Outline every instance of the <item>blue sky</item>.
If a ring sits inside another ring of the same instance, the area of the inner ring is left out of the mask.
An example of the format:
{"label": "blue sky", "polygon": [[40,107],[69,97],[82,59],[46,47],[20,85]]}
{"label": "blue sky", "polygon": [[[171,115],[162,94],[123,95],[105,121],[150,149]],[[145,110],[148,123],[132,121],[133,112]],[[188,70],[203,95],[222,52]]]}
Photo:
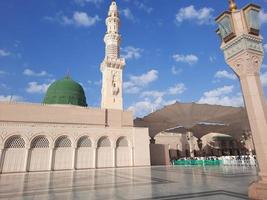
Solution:
{"label": "blue sky", "polygon": [[[185,102],[194,102],[238,106],[242,105],[242,97],[238,80],[226,64],[220,49],[220,41],[215,32],[216,28],[213,19],[228,7],[227,0],[214,1],[210,0],[117,0],[121,15],[121,28],[122,40],[121,53],[126,59],[127,63],[124,73],[124,108],[133,110],[136,116],[142,116],[165,105],[178,101]],[[0,100],[9,100],[11,94],[16,101],[41,102],[47,88],[52,81],[64,77],[69,70],[73,79],[82,84],[85,90],[89,106],[98,107],[100,103],[101,77],[99,66],[104,57],[104,46],[103,39],[106,28],[105,19],[111,1],[103,0],[28,0],[25,4],[20,0],[0,1],[0,72]],[[267,0],[237,0],[237,5],[241,7],[252,2],[258,4],[262,7],[261,19],[262,25],[261,35],[267,39]],[[262,70],[261,76],[265,91],[267,93],[267,61],[265,61]],[[264,43],[267,50],[267,42],[265,38]]]}

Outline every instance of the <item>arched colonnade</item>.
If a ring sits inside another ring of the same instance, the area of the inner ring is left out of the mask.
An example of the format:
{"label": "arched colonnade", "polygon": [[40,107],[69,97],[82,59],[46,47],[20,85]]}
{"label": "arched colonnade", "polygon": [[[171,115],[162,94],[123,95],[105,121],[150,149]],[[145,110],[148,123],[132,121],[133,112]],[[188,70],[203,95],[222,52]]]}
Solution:
{"label": "arched colonnade", "polygon": [[0,140],[0,173],[20,172],[41,171],[62,170],[81,169],[100,168],[133,166],[133,149],[132,144],[126,136],[121,136],[114,139],[107,136],[102,136],[96,139],[91,138],[87,135],[82,136],[76,139],[76,140],[66,135],[59,136],[53,140],[49,137],[44,135],[38,135],[27,142],[27,138],[20,135],[12,135],[2,141],[2,149]]}

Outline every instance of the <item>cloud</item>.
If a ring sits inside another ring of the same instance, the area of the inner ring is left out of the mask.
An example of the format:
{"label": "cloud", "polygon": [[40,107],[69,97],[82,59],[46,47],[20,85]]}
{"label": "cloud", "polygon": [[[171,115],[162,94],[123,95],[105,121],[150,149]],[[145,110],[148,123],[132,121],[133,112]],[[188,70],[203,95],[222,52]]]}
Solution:
{"label": "cloud", "polygon": [[237,78],[237,76],[235,74],[227,72],[226,70],[221,70],[223,71],[217,71],[214,76],[215,78],[220,79],[225,79],[223,78],[227,79],[236,80]]}
{"label": "cloud", "polygon": [[148,92],[146,92],[146,96],[150,94],[150,98],[146,98],[131,105],[128,109],[129,110],[133,112],[135,116],[141,117],[146,115],[154,111],[163,107],[163,106],[175,103],[176,100],[174,100],[166,101],[160,94],[160,92],[154,91],[152,92]]}
{"label": "cloud", "polygon": [[0,50],[0,57],[6,57],[11,55],[11,53],[5,50],[1,49]]}
{"label": "cloud", "polygon": [[87,3],[92,3],[98,6],[100,5],[98,4],[100,4],[104,1],[102,0],[74,0],[74,2],[82,6],[83,6]]}
{"label": "cloud", "polygon": [[267,23],[267,13],[265,12],[263,11],[265,10],[261,10],[259,16],[260,23],[263,24]]}
{"label": "cloud", "polygon": [[139,75],[141,76],[136,76],[132,75],[129,77],[129,81],[124,82],[123,87],[125,92],[130,94],[134,94],[137,93],[143,88],[154,81],[158,79],[158,71],[156,70],[151,70],[146,73]]}
{"label": "cloud", "polygon": [[260,77],[262,85],[265,86],[267,86],[267,72],[263,72],[265,73],[261,73]]}
{"label": "cloud", "polygon": [[196,55],[192,54],[186,55],[179,54],[175,54],[174,56],[173,54],[173,59],[177,62],[181,62],[186,63],[190,65],[196,64],[197,63],[199,59]]}
{"label": "cloud", "polygon": [[122,15],[127,19],[132,21],[135,22],[135,18],[133,14],[129,8],[127,8],[122,10],[121,11]]}
{"label": "cloud", "polygon": [[34,94],[34,93],[41,94],[45,93],[53,81],[50,81],[52,82],[45,84],[47,83],[40,84],[36,82],[29,82],[27,88],[26,87],[26,92]]}
{"label": "cloud", "polygon": [[233,85],[229,86],[226,86],[222,87],[212,90],[205,92],[198,102],[198,103],[202,103],[216,105],[231,106],[236,107],[243,106],[243,99],[241,93],[235,94],[233,93],[234,87]]}
{"label": "cloud", "polygon": [[217,59],[216,56],[209,56],[209,61],[212,63]]}
{"label": "cloud", "polygon": [[184,90],[185,92],[187,88],[186,87],[184,83],[179,83],[175,85],[176,86],[171,87],[168,89],[168,93],[171,95],[175,95],[184,93]]}
{"label": "cloud", "polygon": [[20,96],[16,95],[7,95],[9,96],[0,95],[0,101],[4,102],[8,102],[23,101],[24,99],[24,98]]}
{"label": "cloud", "polygon": [[40,72],[36,72],[28,68],[23,71],[23,75],[30,76],[38,77],[51,76],[50,74],[49,74],[45,71],[44,70]]}
{"label": "cloud", "polygon": [[140,9],[144,11],[149,14],[153,11],[153,8],[151,7],[149,7],[143,3],[138,1],[135,1],[135,5]]}
{"label": "cloud", "polygon": [[183,71],[180,67],[178,70],[175,66],[172,66],[171,71],[173,75],[177,75],[181,73]]}
{"label": "cloud", "polygon": [[6,75],[8,73],[2,70],[0,70],[0,76]]}
{"label": "cloud", "polygon": [[59,23],[63,25],[73,25],[77,27],[90,27],[94,25],[99,21],[101,20],[98,15],[93,16],[89,16],[86,12],[75,11],[72,16],[73,17],[69,17],[65,15],[64,16],[62,12],[57,13],[55,17],[46,17],[43,19],[50,21],[54,22],[54,21]]}
{"label": "cloud", "polygon": [[139,59],[141,56],[141,54],[144,50],[140,48],[136,48],[132,46],[128,46],[124,48],[122,48],[121,52],[122,50],[122,57],[126,59],[126,60],[135,59]]}
{"label": "cloud", "polygon": [[206,25],[213,24],[214,18],[212,14],[214,11],[214,9],[205,7],[198,10],[192,5],[190,5],[190,6],[182,8],[181,7],[176,15],[176,21],[179,25],[180,24],[185,21],[194,21],[196,24],[201,25]]}
{"label": "cloud", "polygon": [[143,116],[154,111],[163,107],[163,106],[175,103],[178,99],[165,100],[169,97],[173,95],[182,94],[186,89],[185,85],[183,83],[179,83],[171,87],[170,87],[165,91],[159,91],[155,90],[147,91],[143,91],[139,97],[143,99],[141,100],[136,102],[131,105],[128,109],[134,112],[135,116]]}

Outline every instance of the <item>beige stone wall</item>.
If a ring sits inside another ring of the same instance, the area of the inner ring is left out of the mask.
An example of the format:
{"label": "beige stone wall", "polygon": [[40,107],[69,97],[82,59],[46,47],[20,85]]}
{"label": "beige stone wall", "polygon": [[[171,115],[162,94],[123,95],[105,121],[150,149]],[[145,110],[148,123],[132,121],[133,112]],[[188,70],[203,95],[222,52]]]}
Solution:
{"label": "beige stone wall", "polygon": [[[52,106],[33,104],[18,104],[0,103],[0,172],[17,172],[34,171],[75,169],[113,167],[122,166],[139,166],[150,165],[148,128],[137,128],[133,127],[132,113],[115,110],[107,110],[88,108],[84,108],[73,106]],[[34,148],[33,143],[41,136],[46,140],[48,144],[45,148]],[[69,143],[66,147],[58,148],[57,143],[64,135]],[[88,138],[90,145],[86,147],[78,147],[79,140],[84,137]],[[19,138],[23,144],[21,148],[20,144],[16,144],[16,140],[12,143],[14,137]],[[102,147],[101,140],[106,137],[106,143]],[[11,148],[7,145],[17,146]],[[121,147],[120,141],[124,140]]]}
{"label": "beige stone wall", "polygon": [[88,108],[76,106],[68,105],[45,105],[39,104],[17,103],[8,103],[0,102],[0,122],[17,122],[40,123],[47,123],[70,124],[84,124],[88,125],[111,126],[119,127],[124,126],[133,126],[133,119],[132,112],[119,110],[110,110],[95,108]]}

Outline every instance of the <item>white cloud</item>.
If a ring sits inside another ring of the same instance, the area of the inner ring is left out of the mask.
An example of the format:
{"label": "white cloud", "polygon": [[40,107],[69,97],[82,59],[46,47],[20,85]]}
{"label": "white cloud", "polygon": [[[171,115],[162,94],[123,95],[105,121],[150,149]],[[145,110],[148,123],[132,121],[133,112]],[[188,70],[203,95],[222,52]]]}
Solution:
{"label": "white cloud", "polygon": [[263,11],[265,10],[261,10],[259,15],[259,19],[261,24],[267,23],[267,13],[265,12]]}
{"label": "white cloud", "polygon": [[177,75],[181,73],[183,71],[180,67],[178,70],[175,66],[172,66],[171,71],[173,75]]}
{"label": "white cloud", "polygon": [[153,92],[146,92],[147,97],[148,96],[150,95],[150,98],[146,98],[143,100],[135,103],[128,108],[128,110],[133,111],[134,115],[140,117],[144,116],[154,111],[163,107],[163,106],[175,103],[176,100],[172,100],[168,101],[164,100],[164,99],[161,95],[161,93],[156,91],[151,91]]}
{"label": "white cloud", "polygon": [[209,56],[209,59],[212,64],[217,58],[215,57],[217,56]]}
{"label": "white cloud", "polygon": [[134,22],[135,20],[135,18],[133,14],[129,8],[128,8],[121,10],[122,15],[127,19],[128,19]]}
{"label": "white cloud", "polygon": [[0,57],[6,57],[11,55],[11,53],[5,50],[1,49],[0,50]]}
{"label": "white cloud", "polygon": [[226,86],[212,90],[205,92],[198,102],[199,103],[203,103],[215,105],[232,106],[236,107],[243,106],[243,99],[241,93],[235,94],[233,92],[234,86],[232,85],[230,86]]}
{"label": "white cloud", "polygon": [[173,54],[173,59],[177,62],[181,62],[186,63],[190,65],[196,64],[197,63],[199,59],[196,55],[192,54],[186,55],[179,54],[175,54],[174,56]]}
{"label": "white cloud", "polygon": [[176,22],[179,24],[186,20],[190,21],[194,21],[199,25],[204,25],[212,24],[214,20],[214,18],[212,14],[214,11],[214,9],[205,7],[198,10],[192,5],[190,5],[190,6],[182,8],[181,7],[176,15]]}
{"label": "white cloud", "polygon": [[165,94],[165,92],[155,91],[144,91],[143,93],[142,91],[141,97],[148,97],[159,98],[164,96]]}
{"label": "white cloud", "polygon": [[143,116],[154,111],[163,107],[163,106],[175,103],[178,99],[172,100],[166,100],[167,96],[181,94],[187,89],[183,83],[179,83],[169,88],[165,91],[159,91],[155,90],[149,91],[145,91],[141,93],[140,98],[142,98],[142,100],[138,101],[130,106],[128,109],[134,112],[135,116]]}
{"label": "white cloud", "polygon": [[126,93],[132,93],[130,94],[137,93],[143,88],[152,82],[158,79],[158,71],[156,70],[151,70],[146,73],[139,75],[141,76],[136,76],[132,75],[129,77],[129,81],[124,82],[123,86]]}
{"label": "white cloud", "polygon": [[6,75],[8,73],[2,70],[0,70],[0,76]]}
{"label": "white cloud", "polygon": [[265,86],[267,86],[267,72],[263,72],[265,73],[261,73],[260,77],[262,85]]}
{"label": "white cloud", "polygon": [[151,7],[149,7],[142,2],[139,1],[141,0],[135,0],[134,3],[139,9],[144,11],[149,14],[153,11],[153,8]]}
{"label": "white cloud", "polygon": [[223,71],[217,71],[214,76],[215,78],[222,79],[226,78],[227,79],[236,80],[237,78],[237,76],[235,74],[231,73],[227,72],[229,71],[221,70]]}
{"label": "white cloud", "polygon": [[0,95],[0,101],[9,102],[19,101],[23,101],[25,99],[23,97],[16,95],[7,95],[9,96]]}
{"label": "white cloud", "polygon": [[74,2],[82,6],[83,6],[87,3],[92,3],[96,5],[98,5],[104,1],[102,0],[74,0]]}
{"label": "white cloud", "polygon": [[41,77],[46,76],[52,76],[49,74],[45,71],[44,70],[40,72],[36,72],[28,68],[24,70],[23,73],[24,75],[29,76]]}
{"label": "white cloud", "polygon": [[50,21],[54,22],[54,21],[59,23],[63,25],[73,25],[77,27],[90,27],[94,25],[99,21],[101,20],[98,15],[93,16],[89,16],[86,12],[83,12],[75,11],[72,16],[72,17],[65,16],[62,12],[57,13],[55,17],[46,17],[43,19]]}
{"label": "white cloud", "polygon": [[51,84],[53,82],[46,84],[47,83],[40,84],[36,82],[29,82],[27,88],[26,87],[26,92],[31,93],[37,93],[42,94],[46,92],[48,88]]}
{"label": "white cloud", "polygon": [[140,48],[136,48],[132,46],[128,46],[124,48],[122,48],[121,52],[122,50],[122,57],[126,59],[126,60],[135,59],[139,59],[141,56],[141,54],[144,50]]}
{"label": "white cloud", "polygon": [[175,85],[176,86],[171,87],[168,89],[168,93],[171,95],[175,95],[184,93],[185,90],[186,92],[186,87],[184,83],[179,83]]}

